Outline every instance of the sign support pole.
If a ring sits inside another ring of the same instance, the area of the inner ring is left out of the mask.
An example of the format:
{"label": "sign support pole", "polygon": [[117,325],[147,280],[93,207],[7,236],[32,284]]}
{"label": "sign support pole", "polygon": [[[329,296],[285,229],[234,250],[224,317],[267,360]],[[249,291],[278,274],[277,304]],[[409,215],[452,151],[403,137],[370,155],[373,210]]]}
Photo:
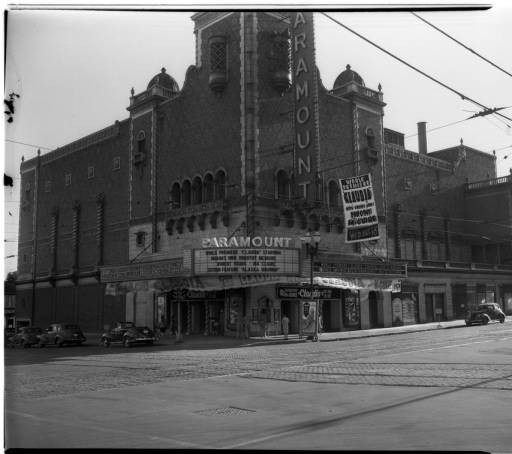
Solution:
{"label": "sign support pole", "polygon": [[177,327],[176,339],[175,343],[182,343],[183,341],[182,335],[181,318],[181,310],[182,290],[177,288],[176,292],[176,296],[178,305],[177,306],[178,310],[177,311],[177,316],[178,320]]}

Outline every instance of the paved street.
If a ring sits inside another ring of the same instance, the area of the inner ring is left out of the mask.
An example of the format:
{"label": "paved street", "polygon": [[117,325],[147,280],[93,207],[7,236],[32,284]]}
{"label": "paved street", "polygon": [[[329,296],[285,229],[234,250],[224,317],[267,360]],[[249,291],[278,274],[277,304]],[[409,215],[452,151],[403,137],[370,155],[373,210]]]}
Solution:
{"label": "paved street", "polygon": [[101,348],[92,343],[82,347],[5,350],[6,447],[173,448],[332,449],[407,449],[511,451],[512,365],[512,322],[501,324],[436,330],[331,342],[275,344],[209,349],[160,345],[127,349],[121,347]]}

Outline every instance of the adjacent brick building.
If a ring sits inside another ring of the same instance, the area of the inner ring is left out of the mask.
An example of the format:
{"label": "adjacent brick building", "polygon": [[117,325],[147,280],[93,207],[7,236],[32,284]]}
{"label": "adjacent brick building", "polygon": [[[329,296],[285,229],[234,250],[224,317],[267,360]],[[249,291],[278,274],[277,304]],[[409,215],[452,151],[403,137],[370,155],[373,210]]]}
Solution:
{"label": "adjacent brick building", "polygon": [[[98,331],[115,320],[130,320],[138,324],[176,326],[178,303],[184,332],[209,334],[215,329],[234,336],[244,315],[254,334],[265,326],[270,333],[279,333],[282,313],[290,316],[292,331],[297,331],[302,316],[294,289],[309,286],[311,275],[320,287],[325,330],[353,329],[426,321],[439,304],[445,319],[460,315],[457,301],[476,300],[485,284],[485,294],[500,301],[511,297],[510,231],[500,229],[496,217],[474,209],[476,200],[497,200],[506,226],[512,220],[510,179],[496,179],[494,158],[464,145],[427,154],[426,146],[417,153],[404,150],[402,134],[383,128],[384,103],[382,90],[366,87],[360,75],[347,66],[329,90],[323,86],[314,63],[311,14],[293,14],[290,19],[276,12],[205,12],[194,15],[196,41],[196,64],[188,69],[183,88],[163,68],[142,92],[130,94],[128,118],[66,146],[21,164],[22,191],[17,292],[17,316],[39,326],[66,319],[79,323],[85,331]],[[379,240],[362,243],[346,243],[339,179],[371,173],[378,216]],[[311,261],[302,242],[308,231],[319,231],[321,236],[318,252]],[[486,219],[494,228],[473,225],[469,230],[467,220]],[[223,251],[232,266],[219,266]],[[242,254],[257,256],[249,266]],[[397,280],[402,282],[401,293],[395,293]],[[487,243],[480,241],[486,234],[493,239]],[[238,265],[248,272],[233,273]],[[269,266],[261,265],[266,253]]]}

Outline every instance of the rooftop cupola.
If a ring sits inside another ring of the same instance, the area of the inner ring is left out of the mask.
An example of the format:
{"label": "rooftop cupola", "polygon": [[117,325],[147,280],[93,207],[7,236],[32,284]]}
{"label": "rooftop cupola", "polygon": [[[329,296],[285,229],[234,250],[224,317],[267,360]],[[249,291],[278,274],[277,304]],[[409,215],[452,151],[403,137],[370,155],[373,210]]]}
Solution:
{"label": "rooftop cupola", "polygon": [[166,69],[162,68],[160,73],[154,76],[149,82],[146,90],[140,93],[136,94],[133,88],[131,89],[130,106],[126,109],[131,112],[149,103],[157,104],[162,101],[176,96],[179,92],[179,86],[173,77],[166,73]]}
{"label": "rooftop cupola", "polygon": [[339,74],[334,83],[331,93],[340,97],[350,97],[357,96],[361,101],[380,104],[384,105],[383,100],[383,94],[379,83],[379,90],[377,91],[367,88],[363,79],[356,71],[352,70],[351,66],[347,64],[346,69]]}

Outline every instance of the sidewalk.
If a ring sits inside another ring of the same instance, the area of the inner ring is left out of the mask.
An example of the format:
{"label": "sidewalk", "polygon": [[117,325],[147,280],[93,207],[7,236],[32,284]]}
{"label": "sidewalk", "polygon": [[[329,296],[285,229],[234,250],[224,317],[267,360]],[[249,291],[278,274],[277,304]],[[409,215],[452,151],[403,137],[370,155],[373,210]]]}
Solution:
{"label": "sidewalk", "polygon": [[[287,341],[282,335],[278,335],[266,337],[253,336],[248,339],[239,339],[234,337],[220,336],[207,336],[196,334],[188,336],[183,335],[183,342],[177,343],[174,335],[166,334],[155,342],[155,346],[164,346],[170,349],[177,349],[181,350],[192,349],[203,349],[232,348],[250,346],[272,345],[305,342],[312,342],[303,337],[300,340],[298,334],[290,334]],[[431,330],[457,328],[464,327],[465,323],[463,319],[456,320],[401,326],[397,327],[379,328],[360,330],[321,333],[319,336],[319,342],[340,341],[356,338],[360,338],[409,333]],[[84,333],[87,339],[87,343],[93,344],[100,339],[100,333]],[[507,317],[507,321],[510,321],[510,317]]]}

